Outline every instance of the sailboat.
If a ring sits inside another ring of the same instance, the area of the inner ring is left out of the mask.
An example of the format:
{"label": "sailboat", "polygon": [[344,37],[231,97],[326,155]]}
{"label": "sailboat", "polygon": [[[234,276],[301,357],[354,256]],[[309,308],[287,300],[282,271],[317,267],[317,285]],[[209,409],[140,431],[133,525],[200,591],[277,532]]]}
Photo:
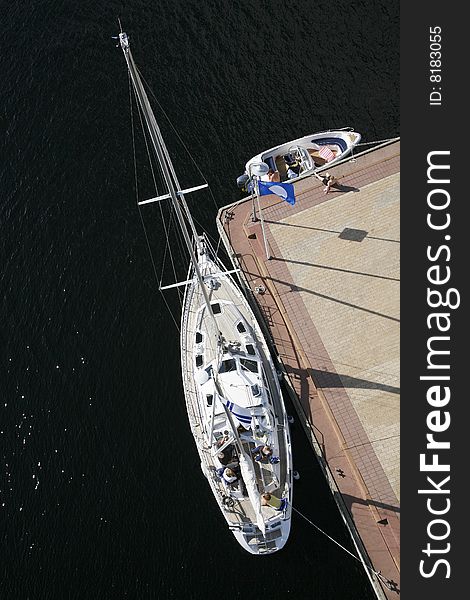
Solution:
{"label": "sailboat", "polygon": [[131,53],[127,33],[120,32],[119,42],[124,54],[136,98],[151,145],[161,169],[166,188],[165,194],[138,203],[145,204],[167,200],[171,202],[190,260],[187,280],[164,287],[184,286],[180,332],[182,380],[189,422],[200,458],[202,472],[209,484],[218,506],[235,538],[246,551],[256,555],[270,554],[279,550],[285,545],[290,531],[292,508],[292,459],[289,427],[277,372],[263,333],[248,302],[234,279],[235,270],[228,271],[218,258],[205,234],[198,234],[184,196],[208,186],[204,185],[182,190]]}

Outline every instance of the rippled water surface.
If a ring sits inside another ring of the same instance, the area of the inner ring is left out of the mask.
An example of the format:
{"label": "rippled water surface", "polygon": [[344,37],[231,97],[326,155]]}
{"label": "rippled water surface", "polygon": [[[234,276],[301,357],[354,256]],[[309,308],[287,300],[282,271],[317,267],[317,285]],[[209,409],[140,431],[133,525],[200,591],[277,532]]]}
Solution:
{"label": "rippled water surface", "polygon": [[[243,551],[229,533],[201,473],[186,416],[180,380],[178,334],[156,286],[135,201],[128,81],[124,59],[111,37],[117,33],[118,15],[131,39],[135,61],[210,184],[214,196],[194,195],[191,201],[196,219],[215,237],[215,209],[239,198],[234,182],[249,157],[267,147],[324,128],[353,126],[369,141],[398,135],[398,8],[392,1],[295,2],[137,1],[127,3],[48,1],[6,3],[2,10],[1,63],[0,214],[1,232],[1,304],[0,507],[3,534],[2,595],[5,599],[236,598],[281,598],[356,599],[373,597],[360,566],[294,514],[291,538],[283,551],[271,557],[252,557]],[[302,476],[295,489],[296,507],[343,543],[349,543],[341,520],[298,423],[293,428],[295,466]],[[184,186],[197,185],[202,180],[165,122],[163,128]],[[149,209],[144,215],[155,257],[162,257],[165,236],[156,210]],[[144,168],[140,195],[150,193]],[[177,268],[184,273],[184,262],[177,256]],[[143,146],[137,146],[137,158],[144,158]]]}

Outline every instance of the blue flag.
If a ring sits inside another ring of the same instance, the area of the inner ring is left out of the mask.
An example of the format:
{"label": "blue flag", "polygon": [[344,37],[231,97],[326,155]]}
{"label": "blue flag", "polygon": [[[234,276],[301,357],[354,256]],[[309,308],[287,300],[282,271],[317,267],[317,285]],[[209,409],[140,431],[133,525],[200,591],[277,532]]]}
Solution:
{"label": "blue flag", "polygon": [[258,183],[260,196],[274,194],[278,196],[293,206],[295,203],[294,187],[292,184],[288,183],[266,182],[260,181]]}

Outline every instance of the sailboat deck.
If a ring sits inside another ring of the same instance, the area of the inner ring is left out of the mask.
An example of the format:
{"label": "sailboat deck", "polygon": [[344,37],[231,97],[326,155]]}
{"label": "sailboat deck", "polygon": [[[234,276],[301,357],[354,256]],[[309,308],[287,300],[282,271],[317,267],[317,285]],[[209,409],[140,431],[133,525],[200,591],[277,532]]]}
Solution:
{"label": "sailboat deck", "polygon": [[[234,500],[233,506],[224,506],[224,514],[228,522],[235,526],[245,526],[256,523],[256,515],[245,489],[237,489],[237,485],[231,486],[222,481],[215,471],[221,466],[213,456],[204,436],[204,417],[201,413],[195,381],[194,350],[194,341],[198,331],[211,331],[215,334],[205,336],[204,364],[217,359],[217,350],[215,325],[204,304],[204,298],[199,286],[193,285],[187,291],[186,314],[183,315],[182,344],[183,381],[185,389],[185,395],[192,428],[201,458],[203,471],[209,475],[211,487],[220,504],[225,495],[231,495]],[[255,323],[255,318],[241,293],[233,285],[228,283],[226,275],[220,279],[221,285],[216,289],[207,290],[212,307],[215,302],[221,307],[220,312],[214,311],[218,330],[226,341],[233,341],[236,314],[238,310],[249,327],[245,333],[252,339],[262,363],[267,385],[271,391],[272,409],[278,424],[275,432],[278,443],[277,453],[282,457],[287,456],[281,399],[276,391],[278,387],[277,376],[268,357],[268,349]],[[285,460],[281,460],[276,469],[276,474],[273,478],[273,466],[253,461],[257,486],[260,494],[268,488],[270,492],[278,497],[282,496],[291,475]],[[262,438],[255,440],[247,431],[240,433],[244,452],[249,456],[256,445],[262,442]],[[265,520],[280,515],[274,508],[262,506],[261,510]],[[266,531],[265,542],[282,534],[278,531]],[[245,354],[241,348],[238,352],[236,342],[231,348],[232,354]],[[253,529],[253,543],[261,543]]]}

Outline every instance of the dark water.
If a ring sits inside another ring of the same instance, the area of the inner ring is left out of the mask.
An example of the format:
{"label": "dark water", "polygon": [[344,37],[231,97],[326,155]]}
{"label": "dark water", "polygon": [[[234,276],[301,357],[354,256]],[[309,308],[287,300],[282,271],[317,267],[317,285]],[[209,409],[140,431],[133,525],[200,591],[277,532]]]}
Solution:
{"label": "dark water", "polygon": [[[372,598],[368,581],[354,561],[294,515],[290,540],[282,552],[269,558],[249,557],[229,534],[201,473],[186,417],[180,382],[178,335],[156,287],[135,203],[127,76],[123,57],[110,38],[117,33],[117,15],[131,38],[135,60],[207,178],[219,207],[239,198],[234,182],[248,157],[271,145],[323,128],[352,125],[369,141],[398,134],[398,6],[390,1],[242,2],[191,1],[77,2],[52,1],[2,3],[0,180],[1,184],[1,310],[0,511],[3,550],[1,596],[6,599],[235,598]],[[303,474],[295,489],[296,506],[341,542],[348,543],[347,534],[298,424],[293,431],[295,466]],[[215,208],[210,198],[198,195],[193,204],[195,217],[215,236]],[[156,257],[163,248],[163,235],[157,211],[150,208],[145,217]],[[202,182],[178,146],[175,161],[184,186]],[[170,149],[175,137],[166,127]]]}

